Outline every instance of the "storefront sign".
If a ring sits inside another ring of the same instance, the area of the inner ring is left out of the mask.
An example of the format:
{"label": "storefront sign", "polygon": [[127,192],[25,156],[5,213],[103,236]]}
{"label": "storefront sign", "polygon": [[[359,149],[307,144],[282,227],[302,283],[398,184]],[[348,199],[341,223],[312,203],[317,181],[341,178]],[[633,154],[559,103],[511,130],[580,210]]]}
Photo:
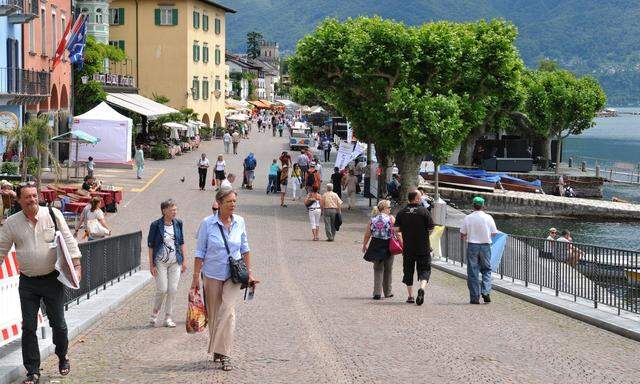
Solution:
{"label": "storefront sign", "polygon": [[95,73],[93,76],[93,80],[107,86],[135,87],[135,81],[133,77],[114,74],[105,74]]}

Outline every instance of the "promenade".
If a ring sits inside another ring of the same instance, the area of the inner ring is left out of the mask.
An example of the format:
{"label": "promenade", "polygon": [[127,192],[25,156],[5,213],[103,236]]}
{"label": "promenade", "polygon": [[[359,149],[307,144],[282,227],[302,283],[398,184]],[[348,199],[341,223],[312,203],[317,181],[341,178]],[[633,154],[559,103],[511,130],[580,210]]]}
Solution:
{"label": "promenade", "polygon": [[[286,138],[274,138],[269,134],[253,132],[251,138],[240,143],[238,156],[226,155],[228,172],[241,173],[241,160],[251,150],[258,160],[256,187],[253,191],[240,190],[237,213],[247,219],[254,275],[261,281],[254,300],[239,305],[233,360],[236,368],[230,372],[217,371],[206,352],[208,334],[187,335],[184,326],[196,231],[201,219],[210,213],[213,190],[198,191],[195,163],[200,153],[205,151],[212,162],[222,150],[222,141],[203,142],[199,151],[165,162],[148,161],[144,182],[159,174],[142,192],[128,192],[118,213],[107,218],[115,234],[139,230],[144,231],[143,264],[146,268],[146,234],[150,221],[160,217],[159,203],[170,196],[178,203],[178,216],[183,219],[190,265],[181,282],[175,312],[176,329],[151,328],[148,324],[154,290],[152,283],[70,343],[71,374],[64,378],[57,375],[57,358],[51,356],[43,365],[43,383],[192,383],[519,383],[637,383],[640,372],[639,343],[505,295],[495,292],[490,305],[469,306],[466,281],[434,270],[423,306],[405,304],[406,291],[401,282],[401,256],[395,258],[393,299],[372,301],[372,265],[362,260],[361,245],[367,212],[363,210],[344,212],[344,223],[334,242],[312,242],[307,213],[302,203],[288,201],[289,207],[279,208],[279,196],[265,195],[268,165],[286,146]],[[325,166],[325,181],[331,167]]]}

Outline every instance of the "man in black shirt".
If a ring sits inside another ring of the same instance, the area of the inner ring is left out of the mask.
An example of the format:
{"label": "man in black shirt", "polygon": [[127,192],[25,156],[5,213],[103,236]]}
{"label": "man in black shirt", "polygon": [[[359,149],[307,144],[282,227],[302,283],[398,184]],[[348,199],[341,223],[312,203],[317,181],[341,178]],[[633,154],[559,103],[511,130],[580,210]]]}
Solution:
{"label": "man in black shirt", "polygon": [[408,296],[407,303],[414,303],[412,285],[413,287],[413,281],[414,270],[417,266],[417,273],[420,284],[417,297],[414,302],[418,305],[422,305],[424,301],[424,291],[431,274],[431,252],[429,240],[429,233],[434,227],[433,221],[427,209],[422,206],[421,201],[421,193],[415,190],[408,193],[408,198],[409,204],[398,212],[395,223],[398,231],[402,233],[403,243],[403,273],[404,271],[403,283],[407,285]]}
{"label": "man in black shirt", "polygon": [[334,191],[341,199],[341,192],[342,178],[343,176],[338,167],[334,167],[334,172],[331,176],[331,182],[334,186],[335,190]]}

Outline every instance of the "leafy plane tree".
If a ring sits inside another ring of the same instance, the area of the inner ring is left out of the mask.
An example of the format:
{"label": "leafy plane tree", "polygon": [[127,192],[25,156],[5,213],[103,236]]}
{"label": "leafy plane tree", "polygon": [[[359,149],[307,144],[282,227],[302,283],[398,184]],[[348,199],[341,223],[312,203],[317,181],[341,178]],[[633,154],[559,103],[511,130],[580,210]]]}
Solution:
{"label": "leafy plane tree", "polygon": [[403,24],[379,18],[360,18],[340,22],[334,19],[327,19],[311,34],[299,41],[295,55],[290,58],[289,69],[294,85],[311,90],[350,120],[358,137],[373,142],[380,153],[392,155],[397,161],[403,179],[401,193],[404,199],[407,190],[416,187],[419,158],[430,153],[438,164],[444,162],[471,129],[486,119],[488,100],[495,99],[517,83],[522,64],[513,45],[516,33],[512,25],[503,21],[482,22],[465,24],[446,22],[431,23],[416,27],[408,27]]}

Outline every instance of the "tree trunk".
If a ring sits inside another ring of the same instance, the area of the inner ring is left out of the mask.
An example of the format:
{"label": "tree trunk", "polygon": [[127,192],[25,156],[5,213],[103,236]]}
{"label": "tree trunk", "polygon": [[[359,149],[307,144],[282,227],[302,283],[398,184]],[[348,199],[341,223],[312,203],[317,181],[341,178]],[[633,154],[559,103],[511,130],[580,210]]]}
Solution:
{"label": "tree trunk", "polygon": [[408,192],[417,189],[418,183],[418,176],[420,160],[418,156],[412,155],[405,153],[396,154],[396,165],[398,166],[399,170],[401,184],[400,189],[400,204],[404,205],[408,202],[407,197]]}
{"label": "tree trunk", "polygon": [[560,134],[559,133],[557,137],[556,156],[556,162],[555,173],[558,174],[560,173],[561,152],[562,150],[562,138]]}
{"label": "tree trunk", "polygon": [[551,145],[552,141],[551,138],[546,137],[548,138],[543,139],[542,144],[542,156],[546,163],[545,164],[545,169],[547,169],[552,159],[551,152],[552,152]]}
{"label": "tree trunk", "polygon": [[458,158],[458,163],[461,165],[470,165],[472,164],[475,146],[477,140],[484,135],[484,130],[482,130],[477,132],[471,131],[460,144],[460,152]]}

